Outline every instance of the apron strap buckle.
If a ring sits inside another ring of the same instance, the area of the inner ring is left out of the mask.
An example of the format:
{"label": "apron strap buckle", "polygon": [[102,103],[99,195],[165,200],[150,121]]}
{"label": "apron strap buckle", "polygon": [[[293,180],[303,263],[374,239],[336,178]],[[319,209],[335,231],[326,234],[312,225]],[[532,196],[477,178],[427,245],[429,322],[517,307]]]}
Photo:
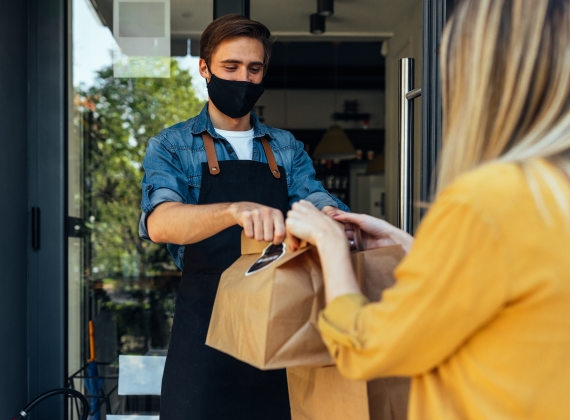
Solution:
{"label": "apron strap buckle", "polygon": [[261,140],[271,172],[273,176],[277,179],[281,178],[280,172],[277,165],[274,154],[268,141],[267,136],[264,136]]}

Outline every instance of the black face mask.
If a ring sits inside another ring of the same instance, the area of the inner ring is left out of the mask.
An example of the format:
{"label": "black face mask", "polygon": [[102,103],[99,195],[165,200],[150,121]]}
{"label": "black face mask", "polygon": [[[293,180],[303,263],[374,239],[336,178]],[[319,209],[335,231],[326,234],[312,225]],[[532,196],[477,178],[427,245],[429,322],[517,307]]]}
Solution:
{"label": "black face mask", "polygon": [[254,105],[264,92],[263,83],[256,84],[250,82],[234,81],[218,78],[210,71],[211,77],[210,81],[207,85],[208,92],[210,99],[217,108],[224,114],[232,118],[240,118],[245,116],[252,110]]}

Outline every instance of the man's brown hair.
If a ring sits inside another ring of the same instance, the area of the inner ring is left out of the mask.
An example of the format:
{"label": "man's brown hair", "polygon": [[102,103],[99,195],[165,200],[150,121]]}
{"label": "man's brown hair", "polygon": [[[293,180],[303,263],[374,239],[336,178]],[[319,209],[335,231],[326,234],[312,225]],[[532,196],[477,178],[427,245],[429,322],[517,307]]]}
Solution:
{"label": "man's brown hair", "polygon": [[244,36],[259,40],[262,44],[264,49],[264,55],[263,64],[265,73],[269,63],[273,41],[269,29],[261,23],[237,14],[229,14],[220,17],[209,24],[202,34],[200,41],[200,58],[204,59],[208,65],[210,65],[212,56],[220,43],[227,39]]}

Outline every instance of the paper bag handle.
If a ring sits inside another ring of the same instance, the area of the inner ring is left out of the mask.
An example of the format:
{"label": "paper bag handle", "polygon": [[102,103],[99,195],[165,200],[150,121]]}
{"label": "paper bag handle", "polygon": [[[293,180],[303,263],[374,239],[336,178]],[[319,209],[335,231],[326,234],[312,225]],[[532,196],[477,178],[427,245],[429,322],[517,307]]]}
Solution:
{"label": "paper bag handle", "polygon": [[354,241],[356,248],[357,251],[364,251],[365,249],[364,241],[363,241],[361,228],[359,226],[355,225],[354,226],[354,230],[355,234],[354,237]]}

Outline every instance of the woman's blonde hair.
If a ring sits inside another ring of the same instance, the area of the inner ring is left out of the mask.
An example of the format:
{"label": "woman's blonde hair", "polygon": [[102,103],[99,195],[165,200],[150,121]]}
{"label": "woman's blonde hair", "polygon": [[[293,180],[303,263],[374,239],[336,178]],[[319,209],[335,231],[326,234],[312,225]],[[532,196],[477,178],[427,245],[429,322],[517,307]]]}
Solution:
{"label": "woman's blonde hair", "polygon": [[483,164],[495,161],[518,162],[527,170],[534,158],[543,158],[553,163],[570,176],[570,0],[464,0],[459,4],[444,31],[441,48],[441,60],[444,118],[443,145],[438,177],[438,193],[460,175]]}

